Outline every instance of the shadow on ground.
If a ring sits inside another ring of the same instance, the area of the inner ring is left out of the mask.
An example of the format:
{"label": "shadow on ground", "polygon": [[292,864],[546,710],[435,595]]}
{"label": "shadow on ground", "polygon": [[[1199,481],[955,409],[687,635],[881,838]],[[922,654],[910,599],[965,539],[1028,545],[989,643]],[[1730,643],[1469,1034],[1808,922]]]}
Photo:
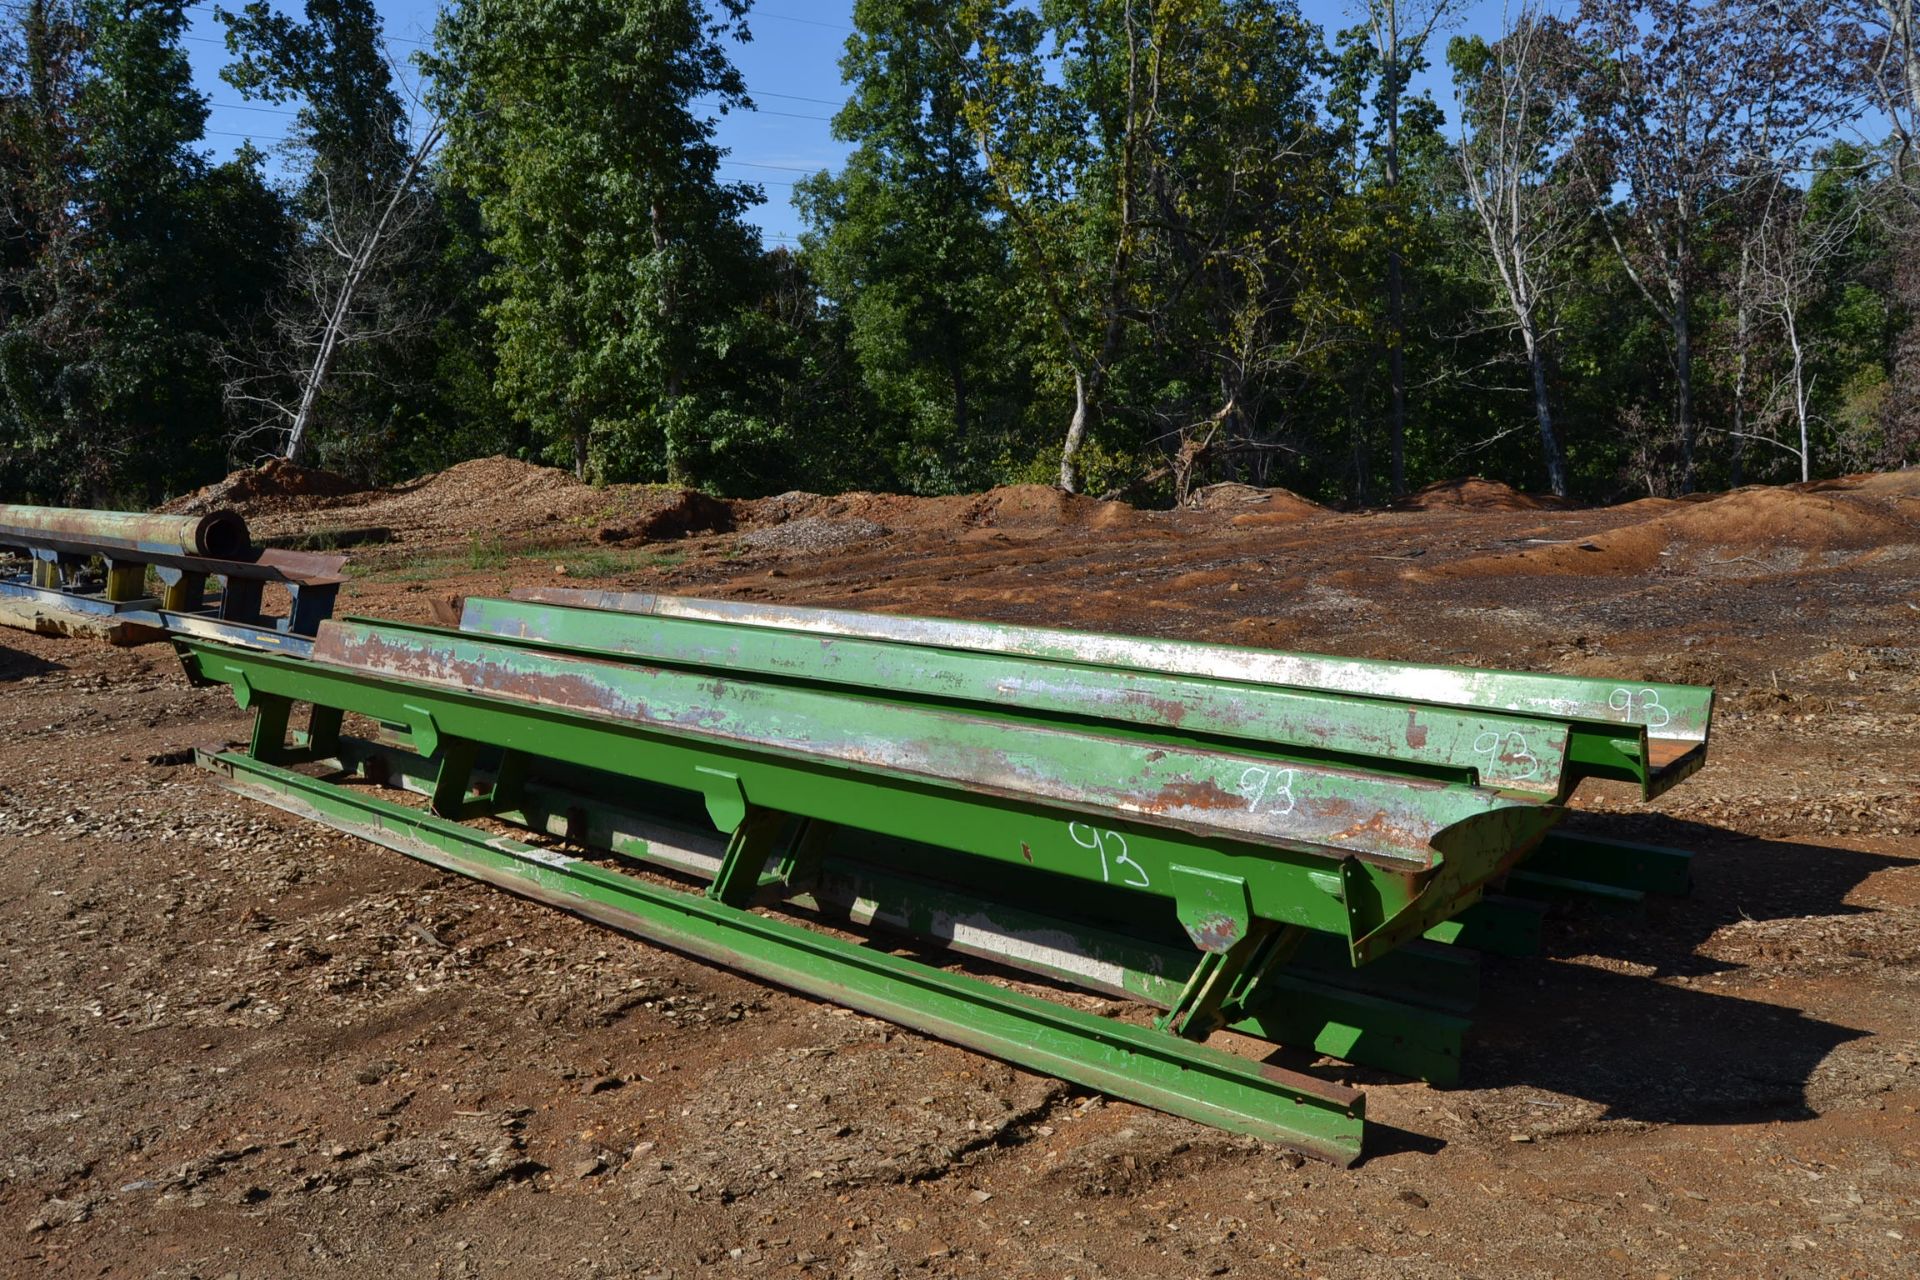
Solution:
{"label": "shadow on ground", "polygon": [[[1766,998],[1779,981],[1750,979],[1738,947],[1705,947],[1723,928],[1743,922],[1829,921],[1877,915],[1876,909],[1847,901],[1862,882],[1885,868],[1915,865],[1912,859],[1845,848],[1750,838],[1698,823],[1642,815],[1633,823],[1632,838],[1695,851],[1694,893],[1685,899],[1653,899],[1638,917],[1604,916],[1575,907],[1557,909],[1547,926],[1546,954],[1528,959],[1489,958],[1462,1081],[1467,1088],[1534,1087],[1602,1104],[1607,1118],[1662,1123],[1727,1123],[1811,1118],[1808,1081],[1836,1047],[1874,1032],[1810,1016],[1784,998]],[[1822,982],[1862,957],[1845,942],[1816,935],[1789,944],[1805,952],[1791,972],[1794,981]],[[1848,932],[1874,934],[1871,921],[1855,921]],[[1722,980],[1744,991],[1713,990]]]}
{"label": "shadow on ground", "polygon": [[0,683],[12,682],[25,677],[51,674],[66,669],[61,665],[0,644]]}

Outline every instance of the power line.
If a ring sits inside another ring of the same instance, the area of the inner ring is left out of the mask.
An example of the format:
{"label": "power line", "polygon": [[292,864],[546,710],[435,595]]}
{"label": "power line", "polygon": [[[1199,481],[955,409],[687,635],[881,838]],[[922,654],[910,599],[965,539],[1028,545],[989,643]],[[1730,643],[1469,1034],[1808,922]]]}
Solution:
{"label": "power line", "polygon": [[274,114],[286,116],[296,116],[300,114],[298,111],[281,108],[258,106],[248,104],[221,102],[209,100],[207,105],[211,108]]}
{"label": "power line", "polygon": [[819,172],[819,167],[805,167],[729,159],[721,160],[723,164],[792,172],[809,175]]}
{"label": "power line", "polygon": [[847,25],[819,20],[789,16],[762,10],[755,12],[752,16],[758,18],[767,18],[802,25],[807,25],[852,33],[855,29]]}

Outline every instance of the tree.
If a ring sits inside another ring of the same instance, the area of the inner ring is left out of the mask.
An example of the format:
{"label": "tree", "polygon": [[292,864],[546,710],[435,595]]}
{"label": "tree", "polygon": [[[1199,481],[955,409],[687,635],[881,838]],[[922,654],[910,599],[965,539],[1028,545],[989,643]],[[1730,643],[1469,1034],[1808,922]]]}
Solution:
{"label": "tree", "polygon": [[895,462],[911,488],[939,489],[992,482],[987,466],[1011,445],[1026,388],[1016,369],[1021,360],[1000,303],[1013,287],[1008,237],[993,215],[992,189],[965,117],[953,0],[858,0],[840,71],[852,94],[834,121],[834,136],[856,145],[838,175],[817,175],[798,184],[795,200],[808,224],[805,261],[833,306],[846,316],[849,344],[877,404],[905,428]]}
{"label": "tree", "polygon": [[[1152,9],[1151,0],[1096,0],[1093,4],[1044,3],[1038,13],[992,0],[962,0],[960,28],[972,45],[965,61],[966,114],[991,178],[997,206],[1012,227],[1019,269],[1033,281],[1033,298],[1060,340],[1059,359],[1072,383],[1073,406],[1059,455],[1058,484],[1069,493],[1080,490],[1080,455],[1107,394],[1130,322],[1127,304],[1135,286],[1141,232],[1142,150],[1158,119],[1157,79],[1163,62],[1143,27],[1143,11]],[[1042,43],[1052,34],[1052,56]]]}
{"label": "tree", "polygon": [[1920,24],[1916,20],[1916,0],[1843,0],[1841,10],[1861,28],[1854,38],[1867,95],[1880,112],[1891,135],[1890,175],[1898,192],[1909,202],[1920,206]]}
{"label": "tree", "polygon": [[1568,492],[1566,460],[1549,399],[1546,347],[1553,327],[1546,313],[1551,294],[1564,282],[1565,255],[1587,219],[1572,149],[1574,101],[1564,72],[1571,62],[1567,29],[1531,0],[1523,0],[1519,12],[1503,19],[1503,34],[1491,45],[1477,38],[1455,40],[1450,51],[1462,97],[1461,135],[1457,153],[1468,200],[1481,232],[1486,261],[1527,359],[1535,414],[1551,491],[1564,498]]}
{"label": "tree", "polygon": [[182,0],[83,0],[73,5],[30,4],[8,76],[24,91],[9,102],[4,125],[12,179],[5,197],[10,231],[5,329],[0,335],[0,385],[6,409],[0,431],[31,491],[57,499],[105,503],[120,495],[143,498],[198,479],[219,462],[218,440],[203,429],[219,415],[212,340],[221,312],[253,294],[277,245],[259,176],[244,161],[211,169],[196,148],[207,114],[180,42],[185,24]]}
{"label": "tree", "polygon": [[1411,76],[1425,67],[1425,46],[1435,30],[1450,16],[1452,0],[1365,0],[1365,25],[1372,42],[1379,80],[1372,102],[1381,180],[1387,200],[1386,275],[1387,313],[1386,319],[1390,406],[1389,417],[1390,485],[1395,496],[1406,493],[1406,336],[1405,259],[1398,197],[1402,178],[1401,141],[1403,106]]}
{"label": "tree", "polygon": [[223,77],[249,99],[300,104],[284,150],[303,173],[288,198],[299,224],[298,249],[290,258],[288,277],[263,325],[252,326],[227,346],[227,400],[241,419],[240,446],[304,461],[322,427],[329,429],[330,460],[365,472],[374,469],[367,439],[379,426],[407,355],[434,322],[437,300],[410,286],[434,253],[436,206],[428,169],[444,133],[436,118],[412,130],[381,43],[381,23],[369,0],[308,0],[304,23],[255,0],[238,13],[216,8],[236,60],[222,70]]}
{"label": "tree", "polygon": [[470,0],[442,16],[432,68],[437,102],[450,123],[447,162],[454,177],[477,200],[497,265],[489,277],[502,393],[515,412],[584,474],[697,480],[723,451],[756,446],[769,429],[727,374],[753,306],[763,294],[765,264],[742,214],[760,197],[755,187],[719,181],[720,150],[704,102],[722,111],[749,106],[742,80],[725,55],[723,39],[746,39],[745,0],[632,0],[619,4],[550,0]]}
{"label": "tree", "polygon": [[1276,456],[1292,454],[1301,419],[1276,405],[1276,389],[1301,375],[1305,359],[1329,339],[1317,307],[1320,267],[1335,235],[1331,211],[1338,201],[1333,138],[1316,113],[1318,38],[1292,7],[1253,0],[1186,0],[1155,6],[1147,36],[1158,65],[1156,123],[1142,149],[1140,285],[1130,303],[1145,345],[1133,395],[1159,422],[1155,443],[1168,452],[1175,500],[1184,501],[1195,479],[1215,469],[1264,481]]}
{"label": "tree", "polygon": [[[1757,426],[1785,426],[1784,439],[1780,430],[1743,430],[1742,438],[1772,445],[1796,459],[1801,482],[1813,478],[1816,371],[1828,340],[1808,321],[1836,285],[1829,268],[1848,254],[1867,217],[1867,205],[1849,197],[1830,166],[1817,177],[1811,193],[1789,184],[1788,175],[1776,173],[1767,188],[1765,200],[1742,247],[1742,280],[1754,314],[1772,325],[1784,350],[1780,371],[1765,401]],[[1835,157],[1844,169],[1850,151],[1842,146]]]}
{"label": "tree", "polygon": [[1590,188],[1604,201],[1617,184],[1626,194],[1620,206],[1598,211],[1625,272],[1669,333],[1680,490],[1689,493],[1695,485],[1698,426],[1694,366],[1694,323],[1706,230],[1738,197],[1756,156],[1768,157],[1769,167],[1793,158],[1850,106],[1840,57],[1820,4],[1797,0],[1581,0],[1576,28],[1592,59],[1583,83],[1582,106],[1594,152],[1605,159]]}

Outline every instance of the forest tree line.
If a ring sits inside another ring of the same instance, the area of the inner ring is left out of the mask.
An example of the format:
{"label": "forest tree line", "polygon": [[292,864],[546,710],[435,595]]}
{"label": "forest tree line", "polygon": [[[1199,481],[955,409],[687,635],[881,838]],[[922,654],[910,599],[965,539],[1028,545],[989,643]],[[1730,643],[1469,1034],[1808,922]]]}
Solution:
{"label": "forest tree line", "polygon": [[[765,188],[725,178],[715,119],[757,108],[728,51],[751,36],[749,0],[454,0],[419,55],[392,58],[371,0],[306,0],[300,12],[171,0],[0,0],[0,499],[143,506],[274,455],[379,482],[499,451],[568,466],[589,480],[663,480],[737,494],[864,487],[936,494],[1024,480],[1163,503],[1222,478],[1369,503],[1463,472],[1593,500],[1830,475],[1920,461],[1920,44],[1911,0],[1513,0],[1494,38],[1459,35],[1462,0],[1362,0],[1351,28],[1325,31],[1284,0],[856,0],[833,132],[852,148],[844,166],[793,184],[806,231],[797,246],[768,248],[750,222]],[[234,95],[287,113],[285,142],[215,163],[184,44],[189,10],[211,11],[227,45],[222,79]]]}

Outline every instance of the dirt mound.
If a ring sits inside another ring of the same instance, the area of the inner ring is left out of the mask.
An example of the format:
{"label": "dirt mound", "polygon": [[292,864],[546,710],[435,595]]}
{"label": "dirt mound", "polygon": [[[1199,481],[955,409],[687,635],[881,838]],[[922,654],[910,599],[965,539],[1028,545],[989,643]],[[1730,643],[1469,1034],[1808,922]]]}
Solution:
{"label": "dirt mound", "polygon": [[1135,525],[1143,514],[1125,502],[1100,500],[1036,483],[997,487],[970,500],[964,520],[973,527],[1044,532],[1064,528],[1116,529]]}
{"label": "dirt mound", "polygon": [[1920,541],[1920,511],[1900,493],[1886,495],[1861,489],[1811,492],[1795,487],[1752,487],[1697,502],[1672,504],[1655,518],[1579,539],[1515,553],[1469,559],[1431,571],[1433,575],[1451,577],[1509,573],[1622,575],[1644,573],[1660,565],[1751,574],[1834,566],[1894,554],[1909,554]]}
{"label": "dirt mound", "polygon": [[297,509],[315,499],[332,499],[360,492],[360,486],[338,474],[321,469],[303,467],[275,457],[257,467],[234,471],[222,480],[163,505],[158,511],[165,514],[195,515],[225,509],[251,515]]}
{"label": "dirt mound", "polygon": [[594,534],[601,543],[659,541],[701,533],[730,531],[734,526],[734,510],[726,503],[694,489],[624,489],[620,494],[623,504],[629,507],[618,520],[602,526]]}
{"label": "dirt mound", "polygon": [[1547,495],[1527,494],[1501,482],[1474,476],[1467,476],[1436,482],[1392,503],[1394,509],[1427,511],[1434,510],[1508,511],[1562,509],[1569,505],[1563,500]]}
{"label": "dirt mound", "polygon": [[1855,492],[1879,496],[1920,500],[1920,468],[1907,468],[1896,471],[1856,474],[1802,484],[1786,486],[1798,492],[1812,493]]}
{"label": "dirt mound", "polygon": [[983,493],[928,497],[858,491],[828,497],[797,491],[741,504],[747,523],[760,527],[802,520],[869,522],[892,531],[915,533],[960,533],[979,530],[995,530],[1036,536],[1063,529],[1107,530],[1132,527],[1150,521],[1152,516],[1119,501],[1103,501],[1041,484],[1002,486]]}
{"label": "dirt mound", "polygon": [[835,551],[886,536],[889,531],[886,526],[858,517],[838,519],[807,516],[758,529],[741,537],[740,546],[752,552],[803,552],[814,553]]}
{"label": "dirt mound", "polygon": [[1223,482],[1196,490],[1188,497],[1188,509],[1227,516],[1231,524],[1238,527],[1259,527],[1291,523],[1329,514],[1328,509],[1287,489],[1279,487],[1264,488],[1231,482]]}
{"label": "dirt mound", "polygon": [[588,525],[613,522],[627,514],[623,508],[645,500],[624,490],[600,490],[577,480],[567,472],[500,456],[472,460],[400,485],[328,499],[306,499],[297,509],[252,522],[256,534],[278,537],[311,533],[314,529],[377,527],[390,531],[393,540],[411,544],[468,543],[476,539],[520,537],[556,524]]}

